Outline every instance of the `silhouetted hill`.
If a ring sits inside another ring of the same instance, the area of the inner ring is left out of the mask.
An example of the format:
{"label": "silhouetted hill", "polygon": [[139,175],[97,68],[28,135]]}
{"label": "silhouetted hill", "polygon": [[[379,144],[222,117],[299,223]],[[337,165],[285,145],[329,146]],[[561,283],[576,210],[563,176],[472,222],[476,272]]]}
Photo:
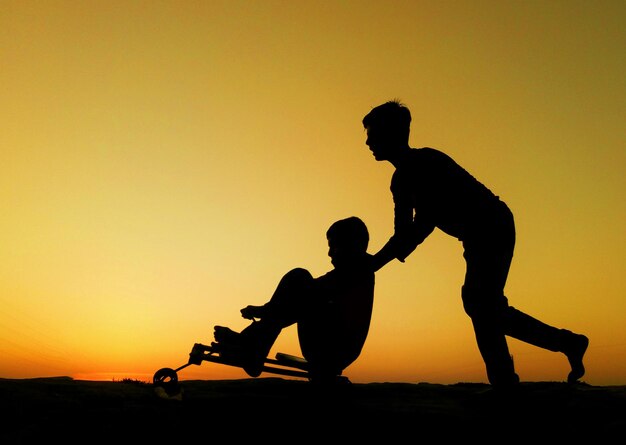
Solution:
{"label": "silhouetted hill", "polygon": [[0,398],[2,406],[0,442],[6,444],[30,442],[36,440],[62,440],[66,443],[126,443],[131,440],[178,443],[190,439],[196,442],[216,441],[238,443],[243,439],[275,440],[281,443],[319,439],[327,441],[377,438],[388,444],[398,440],[414,443],[430,443],[448,438],[469,438],[492,442],[520,443],[531,440],[535,443],[550,439],[612,438],[621,436],[626,429],[626,386],[609,386],[599,387],[582,384],[573,386],[557,382],[525,382],[515,394],[499,394],[484,384],[462,383],[452,385],[396,383],[353,384],[326,390],[307,381],[276,378],[206,381],[181,381],[181,398],[161,398],[153,385],[133,381],[111,382],[78,381],[65,377],[35,379],[0,379]]}

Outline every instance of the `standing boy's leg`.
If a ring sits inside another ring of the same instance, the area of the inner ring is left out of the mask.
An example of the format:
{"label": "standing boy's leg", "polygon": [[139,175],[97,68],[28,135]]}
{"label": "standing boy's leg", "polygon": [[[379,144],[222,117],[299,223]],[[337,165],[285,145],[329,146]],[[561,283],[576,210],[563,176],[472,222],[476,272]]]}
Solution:
{"label": "standing boy's leg", "polygon": [[504,294],[504,289],[513,253],[514,239],[514,233],[503,231],[496,240],[488,239],[478,243],[464,243],[465,250],[464,255],[467,265],[465,280],[462,290],[462,298],[465,311],[472,320],[478,347],[486,366],[487,375],[490,383],[495,386],[509,386],[519,383],[519,378],[514,369],[514,364],[507,345],[505,319],[508,307],[508,301]]}
{"label": "standing boy's leg", "polygon": [[504,329],[501,322],[501,315],[502,311],[493,305],[482,302],[476,304],[472,303],[483,298],[487,299],[491,297],[485,297],[479,290],[473,291],[466,282],[462,292],[465,310],[471,318],[478,347],[486,367],[487,376],[490,383],[494,386],[504,387],[519,383],[519,378],[515,371],[513,361],[509,351]]}
{"label": "standing boy's leg", "polygon": [[556,352],[561,352],[565,354],[569,362],[571,370],[568,376],[568,382],[574,383],[584,375],[585,371],[583,363],[583,357],[588,346],[589,341],[587,337],[583,335],[577,334],[565,329],[560,329],[546,324],[512,307],[507,308],[505,320],[505,334],[517,339],[541,348]]}

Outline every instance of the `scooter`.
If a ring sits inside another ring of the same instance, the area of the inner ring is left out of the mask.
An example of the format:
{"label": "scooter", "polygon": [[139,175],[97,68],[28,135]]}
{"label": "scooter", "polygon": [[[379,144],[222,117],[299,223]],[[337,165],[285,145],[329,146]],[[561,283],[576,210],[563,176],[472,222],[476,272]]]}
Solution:
{"label": "scooter", "polygon": [[[222,357],[214,344],[210,345],[206,345],[199,343],[195,343],[189,355],[189,359],[187,363],[175,369],[171,368],[161,368],[153,375],[153,384],[158,395],[164,398],[179,398],[181,392],[178,381],[178,372],[191,365],[200,365],[205,361],[236,367],[243,368],[242,363]],[[306,379],[310,379],[308,362],[303,358],[279,352],[272,358],[267,357],[264,362],[261,372]],[[343,381],[349,382],[348,378],[343,376],[336,377]]]}

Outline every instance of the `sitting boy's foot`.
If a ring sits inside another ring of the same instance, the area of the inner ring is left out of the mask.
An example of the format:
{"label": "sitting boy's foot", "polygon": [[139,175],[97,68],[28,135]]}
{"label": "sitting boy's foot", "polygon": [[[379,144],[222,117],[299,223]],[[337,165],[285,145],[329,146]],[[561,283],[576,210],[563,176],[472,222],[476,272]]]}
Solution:
{"label": "sitting boy's foot", "polygon": [[264,364],[264,360],[260,360],[258,359],[248,359],[242,367],[245,372],[251,377],[258,377],[262,372]]}
{"label": "sitting boy's foot", "polygon": [[223,359],[224,363],[239,367],[241,367],[250,377],[258,377],[262,372],[264,364],[264,357],[254,353],[250,348],[246,348],[243,344],[239,344],[226,342],[212,342],[211,347],[212,351],[218,353],[220,358]]}
{"label": "sitting boy's foot", "polygon": [[242,367],[246,373],[252,377],[257,377],[261,374],[265,359],[265,356],[257,352],[255,346],[240,333],[234,331],[227,327],[219,326],[214,326],[214,336],[216,341],[211,344],[211,348],[215,352],[226,362],[232,365]]}
{"label": "sitting boy's foot", "polygon": [[227,327],[215,325],[214,328],[214,337],[216,342],[224,344],[225,343],[238,343],[240,339],[240,334],[234,331]]}
{"label": "sitting boy's foot", "polygon": [[576,383],[585,373],[585,369],[583,363],[583,358],[589,344],[589,340],[586,336],[578,334],[571,334],[571,336],[567,343],[567,347],[563,351],[567,358],[571,367],[571,369],[567,380],[569,384]]}
{"label": "sitting boy's foot", "polygon": [[243,366],[245,359],[246,354],[244,349],[242,347],[226,342],[211,342],[211,350],[219,355],[220,358],[224,360],[225,363],[236,366]]}

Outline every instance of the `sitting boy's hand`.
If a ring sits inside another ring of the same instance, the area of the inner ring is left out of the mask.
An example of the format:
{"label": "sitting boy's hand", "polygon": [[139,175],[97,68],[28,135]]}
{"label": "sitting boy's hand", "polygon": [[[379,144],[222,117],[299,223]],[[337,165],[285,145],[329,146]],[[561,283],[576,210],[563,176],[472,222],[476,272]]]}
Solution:
{"label": "sitting boy's hand", "polygon": [[263,307],[261,306],[257,306],[249,305],[244,308],[240,310],[242,317],[245,319],[253,320],[257,318],[261,318],[262,316]]}
{"label": "sitting boy's hand", "polygon": [[246,319],[251,319],[255,318],[251,315],[251,309],[250,311],[251,306],[247,306],[240,311],[243,318]]}

